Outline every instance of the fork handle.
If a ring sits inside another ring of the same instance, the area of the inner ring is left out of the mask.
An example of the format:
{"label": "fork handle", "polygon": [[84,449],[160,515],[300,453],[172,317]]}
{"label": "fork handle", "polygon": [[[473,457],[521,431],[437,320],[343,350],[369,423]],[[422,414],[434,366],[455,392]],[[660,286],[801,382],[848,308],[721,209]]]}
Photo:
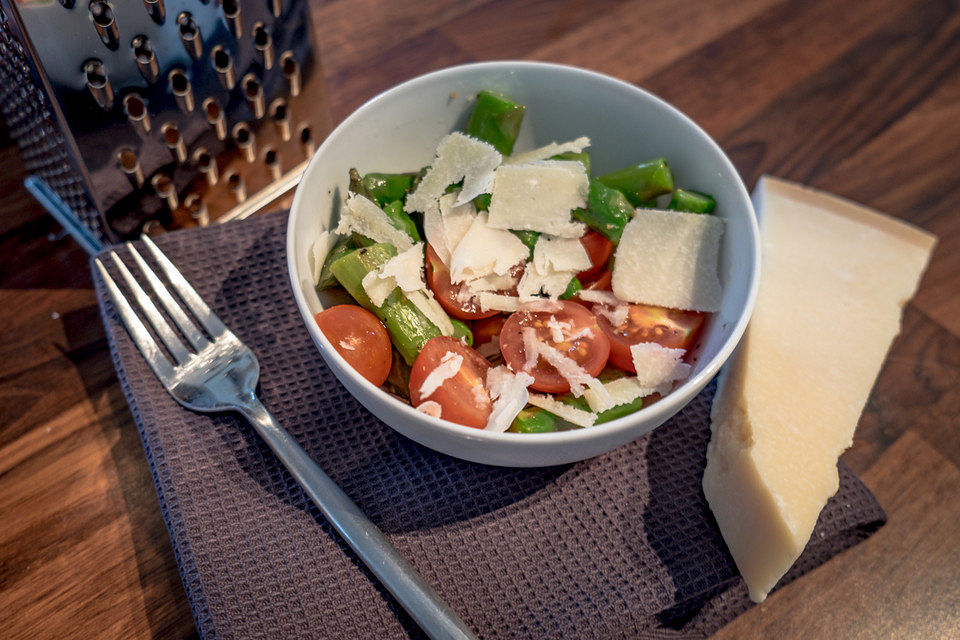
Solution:
{"label": "fork handle", "polygon": [[475,635],[392,545],[380,529],[364,515],[360,509],[334,481],[319,467],[275,419],[257,398],[253,397],[251,401],[237,410],[246,417],[325,516],[372,572],[411,616],[424,632],[433,640],[477,640]]}

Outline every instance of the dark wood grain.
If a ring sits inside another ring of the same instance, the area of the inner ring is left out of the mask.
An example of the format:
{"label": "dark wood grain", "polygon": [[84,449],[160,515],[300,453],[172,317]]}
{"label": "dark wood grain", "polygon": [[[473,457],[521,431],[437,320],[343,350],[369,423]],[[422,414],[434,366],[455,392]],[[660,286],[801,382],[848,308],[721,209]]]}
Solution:
{"label": "dark wood grain", "polygon": [[[486,0],[442,1],[328,0],[314,6],[334,118],[338,121],[377,92],[415,75],[455,63],[500,58],[524,58],[574,64],[608,73],[656,92],[692,116],[725,147],[750,188],[763,172],[807,183],[884,211],[936,233],[941,241],[868,403],[846,461],[865,478],[889,513],[889,524],[869,540],[771,596],[717,634],[723,638],[960,638],[960,510],[960,241],[960,13],[956,2],[941,0],[741,0],[673,0],[574,2],[547,0]],[[86,256],[22,189],[23,167],[8,139],[0,136],[0,408],[0,635],[4,638],[186,638],[196,635],[137,432],[116,382],[91,286]]]}

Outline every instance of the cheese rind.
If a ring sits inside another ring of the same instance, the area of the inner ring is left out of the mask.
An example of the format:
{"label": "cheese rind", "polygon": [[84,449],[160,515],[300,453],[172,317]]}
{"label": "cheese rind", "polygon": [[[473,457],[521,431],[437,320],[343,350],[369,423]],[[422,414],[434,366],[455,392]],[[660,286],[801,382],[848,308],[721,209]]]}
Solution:
{"label": "cheese rind", "polygon": [[762,601],[803,551],[825,503],[838,489],[837,459],[852,442],[853,433],[890,344],[899,331],[902,307],[914,293],[936,241],[934,235],[847,201],[769,177],[763,177],[753,195],[760,218],[763,265],[756,307],[744,338],[721,372],[711,415],[711,436],[703,482],[704,492],[726,542],[754,601]]}

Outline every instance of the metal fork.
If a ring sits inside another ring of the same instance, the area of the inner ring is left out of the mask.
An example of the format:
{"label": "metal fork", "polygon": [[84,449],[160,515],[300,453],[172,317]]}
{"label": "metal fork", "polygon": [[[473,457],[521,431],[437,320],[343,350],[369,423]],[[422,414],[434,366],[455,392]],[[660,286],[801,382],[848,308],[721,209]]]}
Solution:
{"label": "metal fork", "polygon": [[469,629],[389,542],[383,533],[307,454],[273,417],[257,397],[255,391],[259,375],[259,363],[253,352],[240,341],[212,311],[174,265],[147,236],[142,240],[172,287],[209,336],[201,332],[132,244],[127,244],[130,253],[159,300],[190,345],[188,349],[116,253],[110,255],[137,304],[166,347],[174,363],[165,355],[98,258],[96,264],[118,313],[131,337],[166,390],[184,407],[199,412],[237,411],[248,420],[343,538],[425,632],[432,639],[477,639]]}

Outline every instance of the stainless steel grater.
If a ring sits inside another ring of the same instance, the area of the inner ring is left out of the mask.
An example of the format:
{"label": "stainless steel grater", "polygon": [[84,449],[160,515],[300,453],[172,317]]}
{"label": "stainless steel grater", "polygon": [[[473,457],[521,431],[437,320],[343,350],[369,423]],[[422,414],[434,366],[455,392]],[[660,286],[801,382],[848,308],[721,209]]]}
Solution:
{"label": "stainless steel grater", "polygon": [[28,186],[75,236],[86,236],[83,243],[97,246],[148,232],[244,217],[276,199],[296,183],[316,145],[332,126],[308,0],[0,0],[0,106],[31,174]]}

